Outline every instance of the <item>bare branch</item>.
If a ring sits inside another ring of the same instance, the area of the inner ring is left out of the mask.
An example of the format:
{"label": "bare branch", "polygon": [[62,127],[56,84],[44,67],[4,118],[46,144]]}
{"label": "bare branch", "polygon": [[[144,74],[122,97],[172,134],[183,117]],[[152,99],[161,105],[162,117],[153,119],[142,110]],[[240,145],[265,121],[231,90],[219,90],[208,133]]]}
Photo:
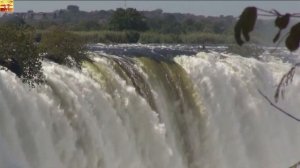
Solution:
{"label": "bare branch", "polygon": [[295,72],[297,66],[300,66],[300,63],[296,63],[287,73],[283,75],[276,89],[276,91],[274,96],[275,102],[278,102],[278,100],[280,96],[280,94],[283,99],[284,97],[284,91],[285,87],[293,81],[293,79]]}
{"label": "bare branch", "polygon": [[274,17],[274,15],[268,14],[258,14],[258,16],[270,17]]}
{"label": "bare branch", "polygon": [[273,9],[271,10],[276,13],[277,16],[282,16],[277,10]]}
{"label": "bare branch", "polygon": [[257,8],[257,10],[263,12],[271,14],[274,16],[278,16],[276,15],[278,14],[273,11],[270,11],[259,8]]}
{"label": "bare branch", "polygon": [[[266,16],[282,16],[282,14],[281,14],[276,10],[272,9],[274,10],[267,10],[259,8],[256,9],[259,11],[265,13],[267,13]],[[300,17],[300,13],[293,13],[292,12],[291,17]],[[263,16],[266,14],[258,14]]]}
{"label": "bare branch", "polygon": [[300,122],[300,119],[287,112],[273,103],[269,98],[258,89],[258,91],[260,94],[262,96],[268,101],[270,105],[277,109],[279,111],[291,118],[299,122]]}
{"label": "bare branch", "polygon": [[300,164],[300,162],[299,162],[294,165],[289,168],[297,168]]}
{"label": "bare branch", "polygon": [[300,16],[299,14],[298,14],[296,15],[291,15],[291,17],[293,17],[296,18],[294,17],[299,18]]}
{"label": "bare branch", "polygon": [[293,17],[300,17],[300,13],[294,13],[290,15]]}
{"label": "bare branch", "polygon": [[281,42],[282,44],[282,42],[289,34],[289,32],[287,32],[284,36],[280,38],[275,47],[275,49],[272,49],[270,52],[271,54],[275,52],[278,48],[280,44]]}

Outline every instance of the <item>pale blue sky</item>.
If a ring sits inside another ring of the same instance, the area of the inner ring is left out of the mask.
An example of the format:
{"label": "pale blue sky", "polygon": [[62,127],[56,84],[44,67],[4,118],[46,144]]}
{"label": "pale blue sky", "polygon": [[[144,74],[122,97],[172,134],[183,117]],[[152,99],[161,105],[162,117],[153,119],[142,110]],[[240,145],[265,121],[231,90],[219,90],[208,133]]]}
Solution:
{"label": "pale blue sky", "polygon": [[[190,13],[200,15],[205,15],[218,16],[222,14],[225,15],[231,15],[238,16],[241,12],[244,7],[249,6],[254,6],[259,7],[265,9],[276,9],[283,13],[287,12],[294,13],[300,13],[300,1],[126,1],[127,7],[133,7],[139,10],[152,10],[160,8],[167,12],[171,12]],[[58,9],[66,8],[66,6],[70,4],[77,5],[81,8],[80,9],[85,11],[114,9],[120,7],[124,7],[125,1],[15,1],[15,12],[23,12],[27,11],[31,9],[37,12],[47,12],[52,11]]]}

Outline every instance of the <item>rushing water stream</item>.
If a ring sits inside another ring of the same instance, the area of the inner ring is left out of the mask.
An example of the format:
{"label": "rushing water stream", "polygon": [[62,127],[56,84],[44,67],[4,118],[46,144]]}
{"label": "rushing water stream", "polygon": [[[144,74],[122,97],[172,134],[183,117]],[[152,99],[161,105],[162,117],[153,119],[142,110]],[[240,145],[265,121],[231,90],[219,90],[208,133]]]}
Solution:
{"label": "rushing water stream", "polygon": [[[196,46],[159,46],[119,45],[113,46],[95,45],[89,54],[96,61],[92,63],[84,63],[82,70],[72,69],[45,61],[43,67],[47,83],[31,90],[10,72],[0,71],[0,168],[220,168],[286,168],[300,160],[300,123],[293,120],[277,111],[258,93],[257,89],[262,90],[267,96],[272,97],[279,79],[291,67],[291,63],[284,63],[280,60],[259,61],[251,58],[244,58],[236,55],[223,53],[222,48],[209,52],[200,52]],[[277,104],[299,118],[300,86],[299,73],[296,73],[293,83],[286,90],[285,98]]]}

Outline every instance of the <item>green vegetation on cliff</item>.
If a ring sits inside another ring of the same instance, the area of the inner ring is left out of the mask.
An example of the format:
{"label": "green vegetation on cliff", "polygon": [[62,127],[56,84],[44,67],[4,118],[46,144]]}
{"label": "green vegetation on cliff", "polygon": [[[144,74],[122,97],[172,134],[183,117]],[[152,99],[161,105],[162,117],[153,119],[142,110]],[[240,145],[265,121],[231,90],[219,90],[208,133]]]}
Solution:
{"label": "green vegetation on cliff", "polygon": [[79,69],[83,60],[87,60],[87,57],[85,52],[86,50],[86,45],[85,43],[79,35],[69,32],[68,32],[61,28],[54,27],[48,31],[43,34],[42,37],[39,47],[41,52],[44,53],[46,58],[59,64],[61,64],[69,66],[77,66]]}
{"label": "green vegetation on cliff", "polygon": [[[159,9],[151,11],[138,11],[133,8],[119,8],[115,10],[103,10],[87,12],[80,10],[78,6],[73,5],[69,5],[66,9],[62,9],[47,13],[30,11],[21,13],[6,14],[0,18],[0,23],[4,23],[27,24],[43,32],[53,26],[64,27],[65,31],[73,32],[84,38],[86,42],[91,43],[172,43],[184,43],[189,44],[204,43],[208,44],[229,43],[234,43],[233,36],[234,25],[238,19],[232,16],[206,16],[189,14],[175,13],[166,13]],[[274,23],[266,20],[258,20],[256,27],[256,31],[252,35],[259,44],[270,44],[269,37],[278,30],[269,28]]]}
{"label": "green vegetation on cliff", "polygon": [[41,70],[41,57],[39,56],[38,49],[35,43],[34,38],[34,29],[30,27],[23,26],[1,25],[0,28],[0,64],[3,68],[3,69],[12,71],[14,73],[25,82],[32,86],[36,83],[40,83],[44,80],[42,78],[43,76]]}
{"label": "green vegetation on cliff", "polygon": [[[75,66],[80,68],[82,61],[87,60],[86,51],[86,44],[79,35],[66,31],[60,28],[53,28],[38,35],[33,27],[26,25],[2,24],[0,27],[0,66],[2,70],[9,70],[18,76],[23,82],[28,84],[33,87],[37,84],[43,83],[44,79],[42,71],[42,59],[46,58],[57,63],[68,66]],[[37,42],[37,38],[40,42]]]}

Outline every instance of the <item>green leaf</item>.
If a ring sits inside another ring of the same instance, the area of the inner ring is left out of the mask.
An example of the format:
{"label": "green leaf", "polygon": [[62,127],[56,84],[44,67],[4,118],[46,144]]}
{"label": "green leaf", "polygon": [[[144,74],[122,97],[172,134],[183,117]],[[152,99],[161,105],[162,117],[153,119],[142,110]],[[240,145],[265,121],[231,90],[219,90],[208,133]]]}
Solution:
{"label": "green leaf", "polygon": [[292,27],[288,37],[287,38],[285,42],[286,46],[290,51],[294,51],[298,49],[299,48],[300,34],[300,23],[295,24],[293,27]]}
{"label": "green leaf", "polygon": [[244,44],[243,43],[243,41],[241,37],[241,33],[242,33],[246,41],[249,41],[250,39],[249,33],[254,29],[255,24],[257,17],[257,8],[255,7],[248,7],[246,8],[245,8],[240,17],[238,21],[235,26],[235,36],[236,42],[240,45]]}

